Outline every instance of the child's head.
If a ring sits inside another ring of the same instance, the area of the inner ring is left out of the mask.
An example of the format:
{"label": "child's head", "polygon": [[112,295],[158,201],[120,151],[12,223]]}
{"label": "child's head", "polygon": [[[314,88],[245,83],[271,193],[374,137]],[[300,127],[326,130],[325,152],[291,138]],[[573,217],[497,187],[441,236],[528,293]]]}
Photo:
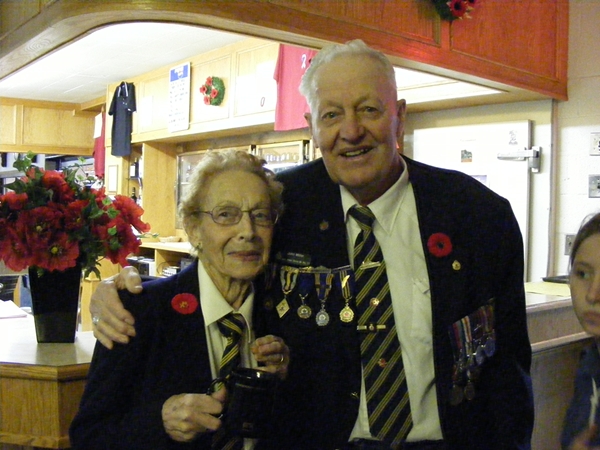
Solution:
{"label": "child's head", "polygon": [[577,234],[572,246],[570,258],[570,269],[569,280],[572,300],[575,312],[584,330],[593,335],[600,336],[600,214],[599,212],[584,222]]}

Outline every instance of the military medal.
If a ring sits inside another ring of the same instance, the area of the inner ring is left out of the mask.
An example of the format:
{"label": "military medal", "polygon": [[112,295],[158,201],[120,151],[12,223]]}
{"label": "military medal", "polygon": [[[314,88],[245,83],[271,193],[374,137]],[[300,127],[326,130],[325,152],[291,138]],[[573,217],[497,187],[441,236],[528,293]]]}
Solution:
{"label": "military medal", "polygon": [[326,301],[332,286],[333,277],[333,273],[330,271],[322,272],[320,271],[315,273],[315,283],[319,300],[321,304],[321,309],[316,315],[316,322],[318,326],[325,326],[329,324],[330,319],[329,315],[326,310]]}
{"label": "military medal", "polygon": [[493,356],[495,354],[496,344],[495,338],[494,319],[494,307],[491,303],[483,307],[484,335],[484,341],[483,346],[485,354],[488,358]]}
{"label": "military medal", "polygon": [[464,395],[467,400],[473,400],[475,397],[476,392],[475,391],[475,386],[473,382],[469,379],[464,389]]}
{"label": "military medal", "polygon": [[349,305],[350,300],[352,296],[353,286],[353,280],[351,274],[348,270],[344,270],[339,273],[342,294],[344,298],[345,302],[344,308],[340,311],[339,315],[341,321],[345,323],[349,323],[353,321],[354,317],[354,312]]}
{"label": "military medal", "polygon": [[289,305],[287,300],[287,296],[292,292],[295,286],[298,275],[298,270],[294,268],[286,266],[281,267],[280,275],[281,285],[284,296],[283,300],[277,305],[277,311],[280,318],[281,318],[290,310]]}
{"label": "military medal", "polygon": [[459,361],[455,362],[453,372],[453,378],[452,376],[453,384],[450,393],[449,401],[452,406],[456,406],[462,402],[464,398],[464,390],[461,385],[460,381],[462,374],[462,363]]}
{"label": "military medal", "polygon": [[298,316],[303,319],[307,319],[311,317],[312,313],[312,309],[307,305],[306,305],[305,301],[309,294],[311,287],[311,279],[310,275],[306,274],[300,274],[299,289],[299,296],[302,304],[298,307],[297,312]]}

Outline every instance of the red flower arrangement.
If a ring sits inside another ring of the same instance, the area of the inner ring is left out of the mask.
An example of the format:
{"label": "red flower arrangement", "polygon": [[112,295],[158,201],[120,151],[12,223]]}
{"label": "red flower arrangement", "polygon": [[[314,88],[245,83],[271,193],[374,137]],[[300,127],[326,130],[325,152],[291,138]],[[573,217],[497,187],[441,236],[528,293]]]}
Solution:
{"label": "red flower arrangement", "polygon": [[11,270],[20,271],[31,266],[37,268],[40,275],[45,271],[64,270],[80,264],[86,276],[92,271],[99,276],[98,264],[101,258],[107,257],[114,263],[127,264],[126,256],[137,251],[141,242],[134,233],[132,227],[141,232],[149,232],[150,226],[141,220],[143,209],[127,196],[117,195],[112,201],[105,193],[104,188],[95,189],[90,186],[97,179],[77,175],[78,165],[60,172],[32,166],[33,153],[15,162],[14,167],[26,175],[7,185],[12,191],[0,196],[0,258]]}
{"label": "red flower arrangement", "polygon": [[442,233],[433,233],[429,238],[427,242],[427,246],[430,253],[434,256],[439,258],[444,257],[448,255],[452,252],[452,243],[450,239],[446,234]]}
{"label": "red flower arrangement", "polygon": [[438,13],[443,20],[452,21],[456,19],[471,18],[470,13],[477,4],[478,0],[432,0],[433,3]]}
{"label": "red flower arrangement", "polygon": [[204,84],[200,88],[200,92],[204,97],[204,103],[207,105],[220,105],[223,100],[225,92],[225,86],[223,80],[217,77],[209,76],[206,80]]}
{"label": "red flower arrangement", "polygon": [[190,314],[197,310],[198,305],[198,301],[196,297],[192,294],[188,293],[182,293],[175,295],[171,301],[171,305],[175,311],[181,314]]}

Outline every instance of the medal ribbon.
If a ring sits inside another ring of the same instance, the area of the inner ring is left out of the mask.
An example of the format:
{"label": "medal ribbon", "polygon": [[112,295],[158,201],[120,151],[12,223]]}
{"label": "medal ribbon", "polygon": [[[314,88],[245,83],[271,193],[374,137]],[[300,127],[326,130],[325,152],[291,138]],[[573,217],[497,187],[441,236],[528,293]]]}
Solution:
{"label": "medal ribbon", "polygon": [[298,271],[296,269],[289,267],[285,266],[281,268],[280,276],[281,284],[283,293],[285,297],[292,292],[296,284],[297,279],[298,275]]}
{"label": "medal ribbon", "polygon": [[332,287],[332,283],[334,275],[331,271],[315,273],[315,283],[318,297],[323,309],[327,298]]}

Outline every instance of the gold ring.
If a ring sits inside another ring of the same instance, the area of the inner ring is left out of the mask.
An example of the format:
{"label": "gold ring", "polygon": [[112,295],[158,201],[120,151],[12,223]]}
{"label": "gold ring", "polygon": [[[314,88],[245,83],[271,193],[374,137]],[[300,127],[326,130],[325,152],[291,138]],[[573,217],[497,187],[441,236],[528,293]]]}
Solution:
{"label": "gold ring", "polygon": [[92,322],[94,326],[97,326],[100,321],[100,317],[98,316],[93,316],[92,318]]}
{"label": "gold ring", "polygon": [[278,364],[282,364],[283,363],[285,358],[283,354],[280,354],[281,358],[279,362],[278,363]]}

